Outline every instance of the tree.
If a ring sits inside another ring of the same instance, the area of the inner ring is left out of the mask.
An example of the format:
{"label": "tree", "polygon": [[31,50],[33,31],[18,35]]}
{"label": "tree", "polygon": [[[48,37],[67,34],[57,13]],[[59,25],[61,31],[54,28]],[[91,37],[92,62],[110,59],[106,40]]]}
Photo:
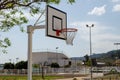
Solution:
{"label": "tree", "polygon": [[84,56],[86,62],[90,61],[89,60],[89,56],[87,55]]}
{"label": "tree", "polygon": [[17,63],[16,62],[15,68],[18,69],[27,69],[27,61],[21,61]]}
{"label": "tree", "polygon": [[38,64],[33,64],[34,69],[35,68],[39,68],[41,66]]}
{"label": "tree", "polygon": [[51,66],[51,68],[60,68],[59,64],[57,63],[52,63]]}
{"label": "tree", "polygon": [[86,56],[85,54],[84,59],[85,57],[84,63],[85,65],[90,66],[92,65],[91,62],[92,61],[87,54]]}
{"label": "tree", "polygon": [[14,64],[12,63],[5,63],[4,65],[4,69],[14,69]]}
{"label": "tree", "polygon": [[85,61],[85,65],[90,66],[91,66],[91,60],[89,59],[86,63]]}
{"label": "tree", "polygon": [[[46,1],[47,4],[53,3],[55,4],[59,4],[61,0],[0,0],[0,32],[6,32],[10,30],[12,28],[16,26],[20,26],[20,30],[23,31],[24,31],[23,26],[22,28],[22,24],[29,22],[28,21],[27,17],[25,16],[25,12],[30,13],[31,16],[34,16],[34,14],[41,13],[45,12],[44,11],[44,10],[40,8],[40,6],[41,2],[39,1]],[[1,49],[3,53],[6,53],[6,50],[5,49],[11,45],[10,41],[8,37],[2,38],[2,36],[0,36],[0,47],[3,49]],[[76,1],[74,0],[67,0],[68,2],[72,4],[72,3]]]}

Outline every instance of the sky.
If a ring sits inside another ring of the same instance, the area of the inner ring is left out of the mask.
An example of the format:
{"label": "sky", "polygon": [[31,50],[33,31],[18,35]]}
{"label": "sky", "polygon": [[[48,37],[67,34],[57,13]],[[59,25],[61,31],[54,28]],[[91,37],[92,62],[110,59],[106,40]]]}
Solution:
{"label": "sky", "polygon": [[[62,2],[58,5],[54,4],[50,4],[50,5],[67,13],[67,27],[70,27],[78,29],[77,33],[73,42],[73,45],[67,45],[65,41],[64,40],[48,37],[47,38],[45,29],[39,30],[35,30],[33,34],[33,46],[32,50],[33,52],[48,51],[61,52],[69,57],[82,57],[87,54],[89,55],[90,53],[89,54],[90,45],[89,47],[90,42],[89,37],[89,29],[90,28],[86,27],[86,24],[90,25],[94,24],[94,27],[91,28],[91,32],[92,50],[92,54],[105,53],[109,51],[119,49],[120,47],[113,44],[119,42],[120,42],[120,36],[119,38],[120,32],[120,16],[120,0],[76,0],[76,2],[72,4],[73,5],[67,3],[67,1],[63,0],[60,1]],[[5,54],[0,53],[0,63],[2,63],[9,62],[10,60],[15,63],[15,62],[23,60],[27,60],[28,44],[28,35],[26,32],[22,33],[18,27],[15,27],[10,30],[10,31],[5,33],[1,33],[2,35],[2,37],[9,37],[10,41],[11,39],[12,46],[8,48],[7,47],[8,52],[9,53]],[[38,18],[40,14],[36,15],[33,17],[32,17],[26,13],[25,12],[26,17],[28,17],[30,22],[24,25],[25,26],[24,28],[27,32],[27,25],[34,25],[35,22]],[[41,4],[43,4],[42,7],[45,8],[44,3]],[[45,18],[43,15],[43,19]],[[58,49],[55,48],[58,47]]]}

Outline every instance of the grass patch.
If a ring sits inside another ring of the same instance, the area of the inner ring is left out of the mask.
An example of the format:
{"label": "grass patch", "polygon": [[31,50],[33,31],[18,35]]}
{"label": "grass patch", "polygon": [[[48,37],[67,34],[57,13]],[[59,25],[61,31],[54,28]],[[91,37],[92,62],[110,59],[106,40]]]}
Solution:
{"label": "grass patch", "polygon": [[[12,75],[8,76],[0,76],[0,80],[27,80],[27,76],[21,76]],[[33,76],[32,79],[33,80],[54,80],[59,78],[63,78],[64,77],[56,76],[45,76],[45,78],[43,79],[42,78],[41,76]]]}

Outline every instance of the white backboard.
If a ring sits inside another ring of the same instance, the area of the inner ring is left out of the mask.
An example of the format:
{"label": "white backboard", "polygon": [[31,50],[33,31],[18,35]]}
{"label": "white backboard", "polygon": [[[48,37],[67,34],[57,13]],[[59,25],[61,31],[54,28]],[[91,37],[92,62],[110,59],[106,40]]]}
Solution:
{"label": "white backboard", "polygon": [[66,37],[62,34],[60,32],[59,37],[57,34],[56,36],[56,31],[59,30],[63,30],[61,29],[67,28],[67,14],[64,12],[51,6],[47,5],[46,16],[46,35],[52,37],[60,39],[62,39],[66,40]]}

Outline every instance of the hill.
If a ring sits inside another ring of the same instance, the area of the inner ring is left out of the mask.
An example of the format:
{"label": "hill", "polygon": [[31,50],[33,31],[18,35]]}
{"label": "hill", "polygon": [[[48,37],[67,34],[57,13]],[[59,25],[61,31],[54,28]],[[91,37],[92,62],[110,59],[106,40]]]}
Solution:
{"label": "hill", "polygon": [[[95,54],[91,55],[91,58],[95,58],[96,60],[101,62],[105,62],[109,65],[112,65],[115,61],[116,59],[120,59],[120,50],[111,50],[113,51],[109,51],[106,53],[101,53],[97,54],[99,53],[93,53]],[[72,57],[72,59],[81,60],[85,60],[84,56],[82,57]]]}

